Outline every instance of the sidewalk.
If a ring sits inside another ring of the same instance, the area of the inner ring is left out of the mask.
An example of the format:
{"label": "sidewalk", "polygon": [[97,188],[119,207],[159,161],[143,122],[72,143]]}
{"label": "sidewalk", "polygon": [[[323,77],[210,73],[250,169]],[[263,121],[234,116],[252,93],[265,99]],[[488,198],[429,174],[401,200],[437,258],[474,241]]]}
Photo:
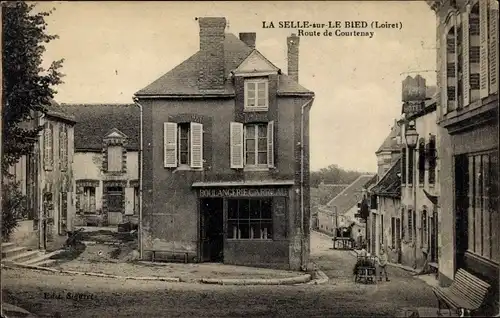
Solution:
{"label": "sidewalk", "polygon": [[[208,284],[241,285],[283,285],[307,283],[312,279],[311,274],[300,272],[261,268],[227,265],[216,263],[190,264],[178,263],[155,263],[142,261],[127,263],[92,262],[78,261],[70,261],[51,268],[47,267],[41,267],[18,264],[16,266],[21,267],[66,274],[94,276],[111,278],[141,280],[154,280],[172,282],[203,283]],[[12,267],[12,265],[4,267]]]}

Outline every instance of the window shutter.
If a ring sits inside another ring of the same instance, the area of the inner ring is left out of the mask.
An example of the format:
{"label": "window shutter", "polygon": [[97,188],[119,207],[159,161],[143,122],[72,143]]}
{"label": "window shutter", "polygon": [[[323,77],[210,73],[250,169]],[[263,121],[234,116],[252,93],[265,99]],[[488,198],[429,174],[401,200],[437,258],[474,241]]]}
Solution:
{"label": "window shutter", "polygon": [[243,142],[243,123],[231,122],[230,125],[230,164],[231,168],[243,168],[244,153]]}
{"label": "window shutter", "polygon": [[177,123],[167,122],[164,125],[164,167],[168,168],[171,167],[177,167]]}
{"label": "window shutter", "polygon": [[272,121],[268,123],[267,130],[267,159],[269,169],[274,167],[274,121]]}
{"label": "window shutter", "polygon": [[463,105],[465,106],[469,105],[470,101],[470,77],[469,50],[470,46],[469,35],[470,34],[469,27],[469,15],[468,10],[462,14],[462,33],[463,37],[462,42],[462,59],[463,63],[462,67],[463,71]]}
{"label": "window shutter", "polygon": [[488,88],[489,84],[488,71],[489,70],[488,63],[488,18],[487,20],[488,12],[488,0],[479,1],[480,27],[480,98],[486,97],[489,93]]}
{"label": "window shutter", "polygon": [[447,43],[447,39],[448,29],[446,28],[442,34],[441,45],[441,71],[442,75],[441,80],[441,93],[442,113],[445,114],[447,113],[448,102],[448,98],[447,94],[448,90],[447,77],[448,77],[447,66],[448,61],[447,58],[448,52]]}
{"label": "window shutter", "polygon": [[498,1],[490,1],[490,16],[489,21],[490,43],[489,51],[490,57],[489,63],[490,71],[490,77],[489,81],[490,89],[490,94],[498,93],[498,78],[499,74],[498,61],[498,50],[499,46],[498,41],[498,33],[499,5]]}
{"label": "window shutter", "polygon": [[203,168],[203,125],[199,123],[190,122],[191,152],[191,168]]}

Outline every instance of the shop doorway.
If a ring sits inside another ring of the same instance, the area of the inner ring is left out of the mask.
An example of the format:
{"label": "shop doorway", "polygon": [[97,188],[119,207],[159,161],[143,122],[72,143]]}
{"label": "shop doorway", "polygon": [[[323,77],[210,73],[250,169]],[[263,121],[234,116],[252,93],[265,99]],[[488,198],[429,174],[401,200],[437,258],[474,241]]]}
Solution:
{"label": "shop doorway", "polygon": [[200,199],[200,229],[201,251],[201,258],[202,262],[223,262],[223,243],[224,239],[223,232],[223,198],[208,198],[206,199]]}

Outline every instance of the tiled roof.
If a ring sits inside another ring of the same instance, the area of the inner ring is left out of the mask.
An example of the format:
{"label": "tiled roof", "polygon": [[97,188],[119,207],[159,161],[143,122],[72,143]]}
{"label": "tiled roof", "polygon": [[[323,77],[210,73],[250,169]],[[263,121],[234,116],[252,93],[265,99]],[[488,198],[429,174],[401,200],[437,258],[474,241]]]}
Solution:
{"label": "tiled roof", "polygon": [[336,196],[348,186],[348,184],[320,184],[318,187],[318,188],[323,190],[328,191],[328,197],[330,198],[329,200],[333,199]]}
{"label": "tiled roof", "polygon": [[50,101],[50,105],[45,106],[47,110],[47,115],[58,119],[61,119],[75,123],[75,117],[69,113],[68,114],[67,110],[60,106],[55,100],[51,99]]}
{"label": "tiled roof", "polygon": [[364,188],[367,189],[368,189],[377,183],[377,179],[378,177],[376,173],[366,184],[365,182]]}
{"label": "tiled roof", "polygon": [[[150,95],[184,96],[201,95],[207,92],[200,90],[198,86],[199,64],[202,56],[199,51],[180,64],[144,88],[135,93],[139,96]],[[237,68],[253,50],[232,33],[226,33],[224,43],[225,73],[227,79],[230,73]],[[288,75],[280,74],[279,81],[278,94],[312,94],[312,92],[306,89],[294,81]],[[234,88],[231,82],[227,80],[224,89],[216,94],[226,95],[230,95],[234,94]]]}
{"label": "tiled roof", "polygon": [[401,157],[399,157],[388,170],[372,188],[371,191],[373,193],[380,196],[393,197],[401,197],[401,181],[399,176],[398,176],[401,172]]}
{"label": "tiled roof", "polygon": [[375,154],[382,152],[383,151],[399,151],[400,147],[397,142],[397,136],[400,135],[401,129],[400,127],[396,122],[391,129],[391,131],[382,144],[378,149]]}
{"label": "tiled roof", "polygon": [[363,187],[369,180],[373,178],[373,175],[363,175],[359,177],[352,183],[335,197],[331,201],[327,203],[327,206],[335,212],[335,207],[338,214],[342,215],[359,202],[362,198]]}
{"label": "tiled roof", "polygon": [[102,150],[103,139],[112,129],[116,128],[128,137],[128,143],[127,148],[130,150],[139,150],[140,111],[138,107],[133,104],[62,104],[61,107],[74,116],[77,122],[75,126],[75,150]]}

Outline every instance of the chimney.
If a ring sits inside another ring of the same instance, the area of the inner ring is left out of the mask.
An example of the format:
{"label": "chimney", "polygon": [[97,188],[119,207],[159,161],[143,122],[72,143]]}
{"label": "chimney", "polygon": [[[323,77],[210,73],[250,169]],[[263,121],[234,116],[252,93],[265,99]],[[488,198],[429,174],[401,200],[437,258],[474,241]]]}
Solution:
{"label": "chimney", "polygon": [[243,42],[248,46],[253,49],[255,49],[256,39],[256,33],[254,32],[246,32],[244,33],[239,33],[239,37],[242,42]]}
{"label": "chimney", "polygon": [[201,58],[199,68],[199,88],[203,90],[218,89],[223,89],[224,85],[225,70],[224,67],[224,44],[226,23],[226,19],[223,17],[202,17],[198,18],[200,30],[200,50]]}
{"label": "chimney", "polygon": [[299,38],[296,34],[292,33],[291,36],[287,37],[288,55],[288,74],[294,81],[299,82]]}

